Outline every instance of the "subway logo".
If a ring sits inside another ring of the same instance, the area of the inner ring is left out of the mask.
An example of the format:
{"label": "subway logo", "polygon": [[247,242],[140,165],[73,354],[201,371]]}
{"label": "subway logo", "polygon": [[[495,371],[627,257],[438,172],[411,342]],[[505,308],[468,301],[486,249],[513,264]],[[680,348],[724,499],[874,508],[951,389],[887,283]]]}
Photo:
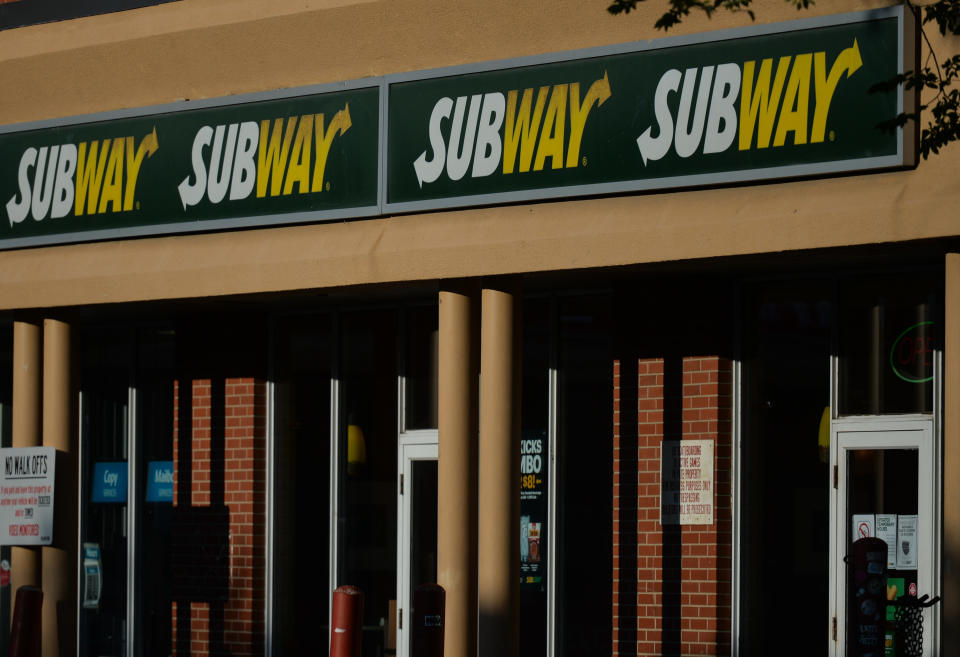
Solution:
{"label": "subway logo", "polygon": [[334,139],[348,131],[352,125],[348,103],[327,120],[323,113],[298,115],[270,120],[250,121],[201,127],[195,134],[191,151],[192,173],[179,183],[178,192],[184,210],[205,200],[217,204],[228,198],[232,201],[247,199],[256,190],[256,198],[272,197],[324,192],[325,174],[328,156]]}
{"label": "subway logo", "polygon": [[[832,99],[839,84],[862,68],[862,60],[858,44],[855,38],[852,45],[841,51],[829,65],[824,50],[779,57],[775,65],[773,58],[693,68],[684,70],[670,69],[661,76],[654,94],[654,106],[657,136],[653,136],[654,126],[648,127],[636,140],[644,165],[661,159],[672,150],[680,158],[687,158],[699,152],[705,155],[726,152],[735,144],[740,151],[781,147],[788,143],[803,145],[823,142]],[[679,102],[672,109],[669,100],[679,92]],[[812,109],[810,105],[810,88],[814,91]]]}
{"label": "subway logo", "polygon": [[482,94],[441,98],[434,104],[428,125],[429,149],[422,152],[412,164],[419,186],[437,181],[444,173],[449,179],[457,181],[469,174],[471,178],[488,177],[499,169],[503,175],[544,170],[548,165],[552,169],[580,167],[580,149],[585,127],[593,109],[603,105],[612,95],[608,75],[590,83],[584,94],[578,81],[573,82]]}
{"label": "subway logo", "polygon": [[56,219],[72,213],[76,216],[102,214],[108,212],[127,212],[135,208],[135,194],[141,168],[145,160],[158,151],[159,144],[155,127],[151,132],[141,137],[129,136],[27,148],[23,152],[19,162],[17,180],[18,190],[5,204],[10,226],[21,223],[28,217],[38,222],[49,218]]}

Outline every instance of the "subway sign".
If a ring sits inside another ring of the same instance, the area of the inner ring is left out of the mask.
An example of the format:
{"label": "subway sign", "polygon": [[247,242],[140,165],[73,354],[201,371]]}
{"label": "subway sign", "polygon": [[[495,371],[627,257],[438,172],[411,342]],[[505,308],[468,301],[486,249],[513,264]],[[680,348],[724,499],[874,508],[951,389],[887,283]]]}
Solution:
{"label": "subway sign", "polygon": [[309,221],[376,214],[378,194],[379,86],[269,99],[235,99],[230,103],[207,107],[183,103],[188,109],[0,134],[0,245],[23,245]]}
{"label": "subway sign", "polygon": [[452,69],[389,84],[388,208],[410,209],[719,184],[904,166],[912,164],[911,144],[904,144],[904,134],[879,130],[876,125],[897,115],[905,105],[902,92],[872,93],[869,88],[913,66],[913,48],[904,28],[903,12],[897,9],[688,37],[664,39],[608,51],[507,68],[492,67],[465,76]]}
{"label": "subway sign", "polygon": [[915,32],[910,13],[900,7],[485,64],[403,74],[341,84],[119,112],[0,129],[0,248],[145,235],[356,218],[443,208],[815,176],[912,166],[915,160],[916,130],[882,131],[876,125],[916,106],[903,90],[871,92],[873,86],[915,66]]}

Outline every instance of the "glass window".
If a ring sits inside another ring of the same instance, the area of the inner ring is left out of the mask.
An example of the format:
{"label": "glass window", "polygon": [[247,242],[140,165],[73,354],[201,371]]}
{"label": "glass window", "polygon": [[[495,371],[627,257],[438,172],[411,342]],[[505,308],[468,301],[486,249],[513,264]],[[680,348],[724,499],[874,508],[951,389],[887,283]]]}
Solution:
{"label": "glass window", "polygon": [[[742,385],[741,512],[740,629],[742,654],[804,657],[827,654],[829,638],[827,626],[829,594],[829,377],[833,285],[828,280],[772,284],[764,289],[749,291],[746,297],[742,343]],[[783,610],[784,582],[804,583],[792,589],[788,615]]]}
{"label": "glass window", "polygon": [[329,596],[332,589],[329,578],[330,437],[332,325],[329,317],[288,319],[278,323],[275,334],[274,410],[275,452],[275,518],[273,564],[275,581],[274,598],[274,655],[310,654],[325,656],[330,643],[317,637],[329,637]]}
{"label": "glass window", "polygon": [[135,495],[138,501],[136,536],[139,551],[138,560],[149,567],[136,569],[137,587],[140,593],[137,599],[136,636],[137,654],[162,656],[171,655],[173,585],[170,575],[173,571],[171,539],[173,533],[174,443],[174,406],[176,402],[177,383],[174,378],[176,355],[175,332],[171,329],[145,329],[139,334],[136,402],[137,472]]}
{"label": "glass window", "polygon": [[546,299],[529,299],[524,302],[523,323],[522,411],[521,446],[517,457],[521,460],[520,503],[521,526],[519,607],[520,619],[519,634],[520,654],[530,657],[545,656],[547,649],[547,599],[550,564],[549,544],[551,530],[549,523],[550,450],[548,429],[549,413],[549,400],[551,303]]}
{"label": "glass window", "polygon": [[435,304],[427,307],[413,308],[406,311],[406,344],[404,368],[404,393],[405,403],[404,430],[437,429],[438,340],[438,309]]}
{"label": "glass window", "polygon": [[81,437],[83,448],[81,494],[83,498],[81,528],[84,560],[100,558],[100,578],[91,571],[82,581],[80,601],[79,655],[92,657],[126,654],[127,628],[127,577],[128,531],[127,501],[129,418],[128,406],[133,344],[125,332],[100,330],[81,338],[83,360]]}
{"label": "glass window", "polygon": [[556,595],[557,606],[555,618],[556,654],[560,657],[595,657],[613,652],[610,611],[613,533],[612,529],[613,487],[612,471],[613,451],[612,403],[613,391],[611,335],[609,324],[609,298],[604,296],[584,296],[560,300],[559,337],[558,443]]}
{"label": "glass window", "polygon": [[396,311],[377,310],[343,314],[340,327],[340,389],[338,539],[338,585],[356,585],[364,591],[363,657],[379,657],[384,649],[390,602],[396,600],[397,558],[397,388],[398,319]]}
{"label": "glass window", "polygon": [[913,271],[897,275],[853,280],[842,284],[840,333],[839,414],[844,415],[911,413],[932,413],[933,359],[941,333],[937,321],[938,310],[935,301],[942,275]]}

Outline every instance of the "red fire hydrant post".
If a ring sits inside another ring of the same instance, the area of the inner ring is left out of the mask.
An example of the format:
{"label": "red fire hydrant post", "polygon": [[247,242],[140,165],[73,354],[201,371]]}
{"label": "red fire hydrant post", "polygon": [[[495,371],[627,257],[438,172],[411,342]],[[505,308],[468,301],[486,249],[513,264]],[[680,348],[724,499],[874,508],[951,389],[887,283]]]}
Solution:
{"label": "red fire hydrant post", "polygon": [[444,649],[445,603],[445,590],[437,584],[422,584],[415,589],[413,599],[413,618],[411,642],[411,657],[443,657]]}
{"label": "red fire hydrant post", "polygon": [[363,592],[355,586],[346,585],[336,588],[333,594],[332,623],[330,645],[330,657],[361,657],[361,651],[363,610]]}
{"label": "red fire hydrant post", "polygon": [[16,594],[9,646],[9,657],[38,657],[41,653],[41,616],[43,593],[40,588],[31,586],[21,586]]}

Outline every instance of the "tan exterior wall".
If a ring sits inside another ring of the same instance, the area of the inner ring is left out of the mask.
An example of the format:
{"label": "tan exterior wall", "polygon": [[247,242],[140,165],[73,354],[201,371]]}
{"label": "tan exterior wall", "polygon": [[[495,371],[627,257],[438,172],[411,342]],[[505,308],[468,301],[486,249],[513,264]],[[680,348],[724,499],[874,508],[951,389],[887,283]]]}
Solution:
{"label": "tan exterior wall", "polygon": [[[391,217],[373,220],[18,250],[0,253],[0,310],[272,291],[371,283],[569,269],[931,238],[960,234],[956,213],[960,148],[956,146],[913,171],[674,193],[658,193]],[[546,4],[495,0],[442,3],[419,0],[283,0],[275,1],[184,0],[156,7],[0,32],[0,88],[8,90],[0,107],[0,124],[4,124],[333,81],[660,37],[650,26],[666,4],[654,3],[626,16],[612,17],[605,12],[607,1],[560,0]],[[877,7],[886,3],[839,2],[818,4],[811,12],[797,12],[789,3],[768,1],[756,7],[762,22]],[[697,17],[682,25],[681,33],[747,25],[746,15],[722,15],[711,21]],[[956,41],[943,46],[942,56],[960,47]]]}

